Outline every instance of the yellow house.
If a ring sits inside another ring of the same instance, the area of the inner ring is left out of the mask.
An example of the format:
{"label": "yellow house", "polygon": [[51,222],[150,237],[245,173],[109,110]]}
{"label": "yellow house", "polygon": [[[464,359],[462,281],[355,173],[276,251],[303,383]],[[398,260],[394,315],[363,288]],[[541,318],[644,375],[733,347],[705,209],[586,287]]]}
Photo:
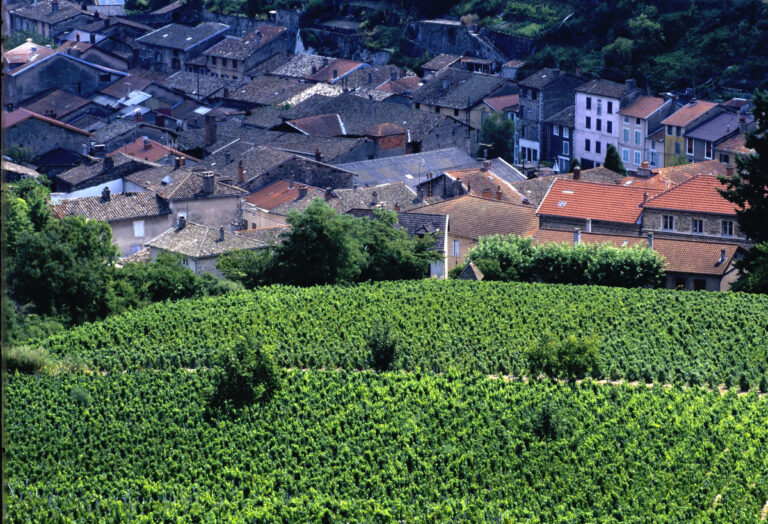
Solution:
{"label": "yellow house", "polygon": [[715,147],[716,159],[723,163],[735,168],[736,168],[736,156],[740,154],[745,155],[751,154],[755,152],[753,149],[747,148],[745,144],[746,138],[744,133],[740,133]]}
{"label": "yellow house", "polygon": [[716,103],[694,99],[689,103],[661,122],[665,130],[664,157],[664,167],[680,163],[679,159],[693,157],[693,139],[686,139],[685,132],[723,111]]}

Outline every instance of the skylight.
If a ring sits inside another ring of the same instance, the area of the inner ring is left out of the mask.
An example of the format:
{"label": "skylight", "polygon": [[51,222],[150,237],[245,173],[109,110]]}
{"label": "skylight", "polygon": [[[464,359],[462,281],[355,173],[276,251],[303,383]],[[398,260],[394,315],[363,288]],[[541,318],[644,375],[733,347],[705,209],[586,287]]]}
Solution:
{"label": "skylight", "polygon": [[559,201],[558,206],[559,207],[565,207],[567,202],[565,201]]}
{"label": "skylight", "polygon": [[574,194],[574,191],[570,190],[563,190],[562,193],[567,194]]}

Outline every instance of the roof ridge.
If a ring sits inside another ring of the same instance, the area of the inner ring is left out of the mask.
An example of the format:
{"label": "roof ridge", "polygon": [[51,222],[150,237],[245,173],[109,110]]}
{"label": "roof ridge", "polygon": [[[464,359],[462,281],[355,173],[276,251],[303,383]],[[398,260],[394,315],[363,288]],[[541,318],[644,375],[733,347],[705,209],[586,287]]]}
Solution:
{"label": "roof ridge", "polygon": [[702,176],[713,176],[715,175],[710,175],[699,173],[682,182],[679,184],[673,185],[668,189],[658,194],[648,198],[649,199],[640,206],[644,207],[648,203],[686,184]]}

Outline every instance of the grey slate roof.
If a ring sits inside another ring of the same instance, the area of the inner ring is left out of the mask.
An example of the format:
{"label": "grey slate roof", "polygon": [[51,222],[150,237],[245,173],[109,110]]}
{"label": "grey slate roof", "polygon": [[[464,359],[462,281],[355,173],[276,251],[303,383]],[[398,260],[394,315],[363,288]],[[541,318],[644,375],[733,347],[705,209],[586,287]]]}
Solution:
{"label": "grey slate roof", "polygon": [[154,168],[137,172],[125,177],[128,181],[155,192],[161,197],[168,200],[181,200],[241,196],[245,196],[248,192],[237,187],[219,181],[220,176],[214,178],[214,191],[210,194],[203,193],[203,172],[193,172],[184,168],[176,169],[172,166],[161,166]]}
{"label": "grey slate roof", "polygon": [[71,3],[64,0],[60,0],[58,10],[54,13],[52,10],[52,2],[49,0],[42,0],[34,4],[27,5],[13,10],[13,14],[29,19],[54,24],[83,13],[76,4]]}
{"label": "grey slate roof", "polygon": [[479,281],[483,280],[484,274],[480,270],[473,262],[468,263],[457,278],[461,280]]}
{"label": "grey slate roof", "polygon": [[169,76],[159,84],[185,94],[194,98],[206,98],[216,94],[222,94],[224,89],[234,90],[246,82],[243,80],[233,80],[225,79],[183,71],[179,71]]}
{"label": "grey slate roof", "polygon": [[168,203],[151,192],[141,192],[139,193],[120,193],[112,194],[107,201],[101,196],[66,199],[61,200],[53,206],[54,212],[59,218],[74,215],[79,215],[87,218],[111,222],[136,218],[157,216],[170,213]]}
{"label": "grey slate roof", "polygon": [[[512,183],[513,187],[529,201],[533,206],[538,206],[541,202],[552,184],[556,179],[573,180],[573,173],[565,173],[557,175],[540,177]],[[603,167],[599,167],[581,171],[581,181],[609,184],[618,184],[623,178],[621,175]]]}
{"label": "grey slate roof", "polygon": [[446,54],[440,54],[420,66],[421,68],[427,70],[434,70],[432,71],[440,70],[451,65],[457,61],[461,60],[462,56],[458,55]]}
{"label": "grey slate roof", "polygon": [[207,56],[213,56],[243,60],[248,57],[262,47],[274,40],[288,29],[283,27],[268,25],[264,25],[251,32],[241,37],[228,36],[223,40],[207,50],[203,54]]}
{"label": "grey slate roof", "polygon": [[686,131],[685,136],[691,138],[703,140],[711,142],[716,142],[726,137],[739,131],[739,119],[744,117],[749,124],[755,119],[750,115],[741,115],[727,111],[715,117],[710,119],[689,131]]}
{"label": "grey slate roof", "polygon": [[225,231],[222,240],[220,230],[193,223],[187,222],[183,227],[177,226],[173,227],[144,244],[149,247],[156,248],[194,258],[203,258],[212,257],[235,250],[245,249],[249,250],[260,249],[268,247],[267,243],[248,236]]}
{"label": "grey slate roof", "polygon": [[546,68],[542,68],[542,69],[520,81],[519,84],[520,87],[526,87],[536,89],[542,89],[566,73],[558,69]]}
{"label": "grey slate roof", "polygon": [[303,83],[295,79],[270,76],[263,76],[256,78],[250,82],[231,90],[227,98],[231,100],[243,101],[266,106],[278,105],[283,103],[292,97],[310,88],[311,84]]}
{"label": "grey slate roof", "polygon": [[140,126],[141,124],[131,119],[114,119],[105,126],[93,132],[93,139],[95,143],[103,144],[126,134]]}
{"label": "grey slate roof", "polygon": [[276,226],[264,228],[236,231],[235,234],[240,235],[271,245],[278,245],[282,243],[282,235],[289,232],[292,226],[286,225],[282,226]]}
{"label": "grey slate roof", "polygon": [[389,210],[395,210],[395,205],[399,205],[401,211],[406,211],[424,204],[412,189],[402,182],[395,182],[369,187],[365,187],[354,189],[337,189],[333,192],[339,199],[332,204],[341,214],[353,209],[359,209],[374,208],[379,206]]}
{"label": "grey slate roof", "polygon": [[186,50],[218,35],[228,30],[230,26],[215,22],[204,22],[195,27],[172,23],[151,32],[136,39],[139,43],[181,50]]}
{"label": "grey slate roof", "polygon": [[246,115],[243,121],[247,125],[262,129],[267,129],[282,123],[282,115],[284,114],[285,110],[269,106],[265,106],[252,109],[249,115]]}
{"label": "grey slate roof", "polygon": [[114,162],[111,168],[107,168],[104,160],[90,165],[84,163],[55,176],[57,178],[74,186],[84,183],[90,179],[104,174],[109,170],[110,179],[114,180],[138,171],[145,169],[150,169],[159,166],[157,164],[126,155],[121,152],[109,158]]}
{"label": "grey slate roof", "polygon": [[575,91],[583,93],[620,99],[626,95],[628,91],[626,85],[602,79],[595,79],[578,86]]}
{"label": "grey slate roof", "polygon": [[575,106],[573,105],[568,107],[557,113],[545,121],[548,123],[570,128],[575,128]]}
{"label": "grey slate roof", "polygon": [[319,56],[321,55],[299,54],[292,57],[284,64],[272,71],[271,74],[278,76],[283,76],[299,78],[303,78],[313,74],[313,66],[316,72],[324,67],[334,60],[334,58]]}
{"label": "grey slate roof", "polygon": [[338,166],[359,175],[358,181],[359,185],[373,185],[390,182],[403,182],[414,188],[419,182],[419,175],[423,180],[428,172],[436,174],[448,170],[476,164],[476,160],[457,148],[450,148],[406,155],[386,157],[372,160],[338,164]]}
{"label": "grey slate roof", "polygon": [[448,68],[437,74],[434,79],[427,82],[422,86],[412,92],[411,96],[414,102],[460,109],[471,107],[500,89],[506,84],[506,80],[496,76]]}

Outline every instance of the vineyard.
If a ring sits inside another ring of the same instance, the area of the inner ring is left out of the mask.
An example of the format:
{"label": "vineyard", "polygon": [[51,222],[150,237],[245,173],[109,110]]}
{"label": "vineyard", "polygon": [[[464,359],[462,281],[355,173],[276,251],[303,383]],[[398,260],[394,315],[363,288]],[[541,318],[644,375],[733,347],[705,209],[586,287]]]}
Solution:
{"label": "vineyard", "polygon": [[451,368],[488,374],[520,375],[526,373],[524,353],[548,331],[563,339],[569,335],[598,337],[604,378],[685,384],[737,384],[742,377],[754,386],[768,370],[768,296],[729,293],[682,293],[677,291],[518,283],[412,281],[343,287],[292,288],[279,286],[217,297],[159,304],[97,323],[82,326],[37,342],[53,354],[76,356],[95,369],[110,371],[212,367],[219,349],[246,332],[275,344],[278,363],[287,368],[363,370],[371,365],[367,343],[373,324],[385,322],[400,345],[393,369],[444,372]]}
{"label": "vineyard", "polygon": [[473,375],[393,372],[287,371],[281,391],[268,402],[251,406],[235,418],[204,419],[205,398],[215,372],[201,369],[196,372],[174,370],[100,374],[9,375],[7,395],[7,505],[9,522],[97,522],[328,521],[613,522],[759,522],[768,494],[768,403],[754,392],[741,396],[707,391],[601,385],[588,381],[578,385],[509,382]]}

